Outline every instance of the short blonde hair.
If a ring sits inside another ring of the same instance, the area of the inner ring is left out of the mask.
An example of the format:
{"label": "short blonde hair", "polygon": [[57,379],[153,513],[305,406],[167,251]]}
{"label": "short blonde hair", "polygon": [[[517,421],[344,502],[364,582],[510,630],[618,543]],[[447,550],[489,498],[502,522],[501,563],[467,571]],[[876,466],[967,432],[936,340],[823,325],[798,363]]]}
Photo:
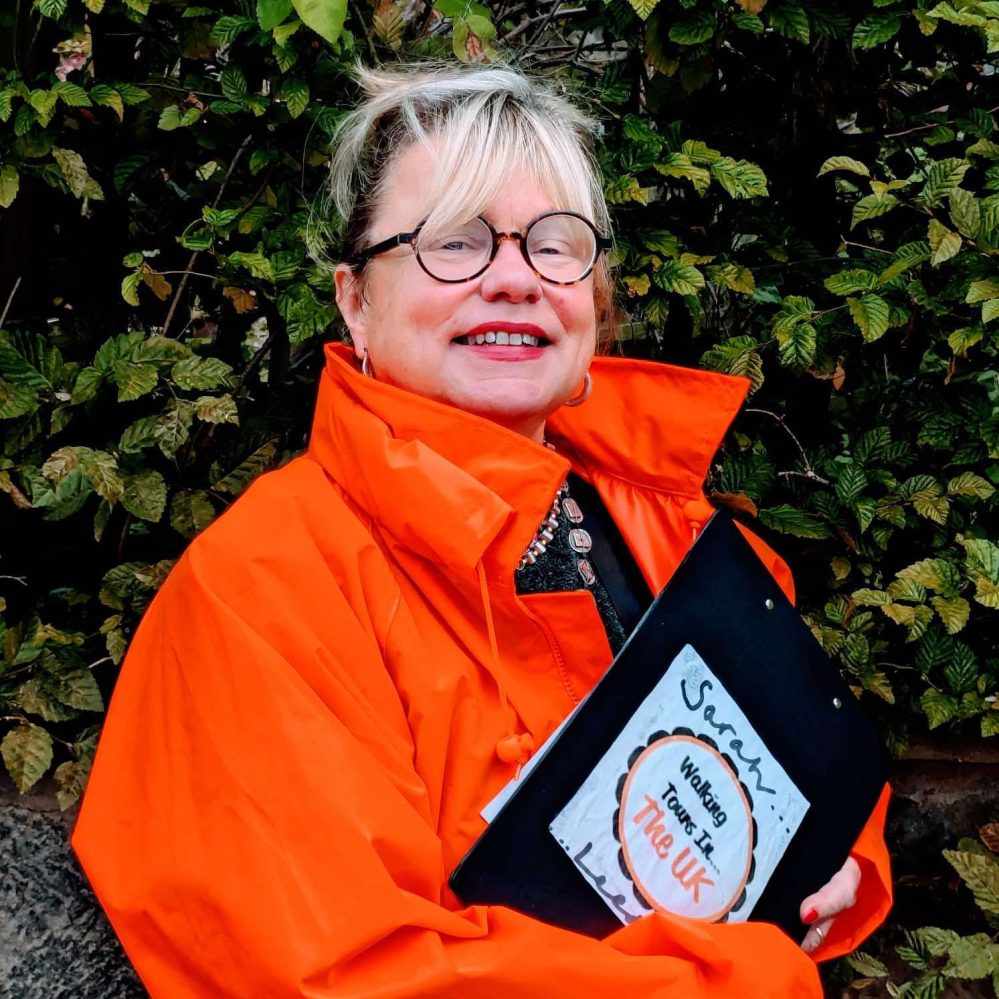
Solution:
{"label": "short blonde hair", "polygon": [[[427,180],[427,209],[424,225],[429,232],[481,214],[514,172],[532,175],[557,207],[585,214],[603,234],[610,235],[610,220],[593,151],[596,122],[550,86],[506,67],[423,63],[378,70],[356,66],[356,75],[366,98],[338,124],[327,185],[312,218],[313,251],[336,240],[347,260],[370,243],[370,228],[397,158],[414,144],[430,149],[439,168]],[[607,255],[601,255],[593,273],[599,340],[612,331],[614,309]]]}

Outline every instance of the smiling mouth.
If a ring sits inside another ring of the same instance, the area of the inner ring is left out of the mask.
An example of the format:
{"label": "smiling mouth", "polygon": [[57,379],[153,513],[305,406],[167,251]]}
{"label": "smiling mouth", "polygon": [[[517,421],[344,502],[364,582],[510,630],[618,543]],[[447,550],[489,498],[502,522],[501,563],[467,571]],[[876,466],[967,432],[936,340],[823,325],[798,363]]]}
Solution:
{"label": "smiling mouth", "polygon": [[545,338],[525,333],[510,333],[503,331],[490,331],[485,333],[463,335],[455,338],[452,342],[461,345],[475,345],[492,344],[502,346],[513,346],[546,347],[551,342]]}

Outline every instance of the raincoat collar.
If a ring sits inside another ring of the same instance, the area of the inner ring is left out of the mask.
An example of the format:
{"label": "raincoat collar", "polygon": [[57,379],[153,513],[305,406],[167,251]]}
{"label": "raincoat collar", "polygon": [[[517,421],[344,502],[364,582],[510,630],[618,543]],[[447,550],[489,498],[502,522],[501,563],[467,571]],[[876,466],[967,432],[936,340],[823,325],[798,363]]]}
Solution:
{"label": "raincoat collar", "polygon": [[484,563],[490,576],[508,579],[547,511],[571,464],[568,455],[585,475],[617,477],[639,487],[691,498],[698,496],[712,457],[749,388],[746,379],[658,363],[616,358],[595,358],[590,369],[594,388],[584,406],[562,409],[549,419],[546,431],[558,450],[553,451],[483,418],[363,376],[344,344],[328,344],[308,453],[343,489],[351,501],[402,546],[447,568],[472,570]]}

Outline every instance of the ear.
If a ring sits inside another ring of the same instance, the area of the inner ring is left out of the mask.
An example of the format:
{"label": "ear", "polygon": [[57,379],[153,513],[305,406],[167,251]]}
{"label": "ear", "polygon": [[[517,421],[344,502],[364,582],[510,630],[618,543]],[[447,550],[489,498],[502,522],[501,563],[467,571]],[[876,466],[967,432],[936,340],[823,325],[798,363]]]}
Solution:
{"label": "ear", "polygon": [[351,336],[356,356],[362,359],[367,347],[368,337],[366,309],[360,282],[350,267],[342,263],[335,268],[334,275],[337,306]]}

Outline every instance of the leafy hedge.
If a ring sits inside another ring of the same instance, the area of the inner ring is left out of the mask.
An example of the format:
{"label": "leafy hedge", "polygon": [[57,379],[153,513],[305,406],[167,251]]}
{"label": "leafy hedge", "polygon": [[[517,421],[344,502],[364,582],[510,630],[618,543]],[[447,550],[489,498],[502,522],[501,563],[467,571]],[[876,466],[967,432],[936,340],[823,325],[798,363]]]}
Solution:
{"label": "leafy hedge", "polygon": [[896,754],[926,729],[989,738],[999,733],[999,560],[994,517],[999,476],[999,132],[996,128],[999,2],[907,0],[644,0],[596,2],[417,0],[227,0],[207,7],[175,0],[36,0],[0,23],[0,260],[0,727],[3,764],[23,791],[53,769],[65,807],[75,801],[85,780],[103,705],[138,616],[184,545],[256,476],[303,447],[322,340],[336,331],[330,274],[306,254],[311,206],[322,184],[332,129],[354,96],[350,64],[422,56],[477,60],[505,56],[566,86],[605,120],[599,153],[616,222],[623,307],[622,351],[749,375],[755,391],[711,478],[712,495],[767,532],[797,569],[801,605],[818,637],[877,715]]}

